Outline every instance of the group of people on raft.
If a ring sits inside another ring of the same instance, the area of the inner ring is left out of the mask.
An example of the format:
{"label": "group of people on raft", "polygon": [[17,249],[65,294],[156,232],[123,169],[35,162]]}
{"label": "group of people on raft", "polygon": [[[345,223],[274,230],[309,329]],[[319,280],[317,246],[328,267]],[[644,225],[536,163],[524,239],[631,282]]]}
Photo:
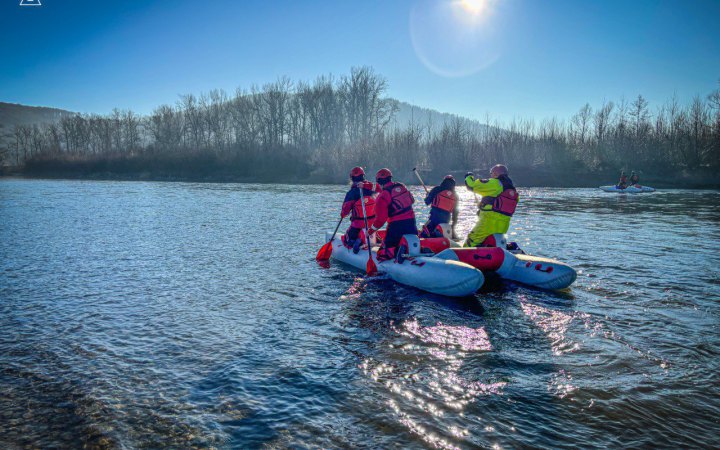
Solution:
{"label": "group of people on raft", "polygon": [[[424,200],[425,204],[431,206],[429,219],[418,232],[413,204],[416,200],[404,184],[394,181],[391,171],[385,167],[376,173],[374,184],[365,178],[365,171],[360,167],[354,167],[350,173],[351,186],[345,197],[341,211],[341,218],[350,215],[351,224],[342,238],[343,244],[357,253],[366,242],[364,230],[367,222],[368,233],[371,237],[387,222],[387,228],[377,255],[377,260],[382,261],[394,258],[403,235],[408,234],[426,238],[444,236],[440,224],[452,224],[454,238],[459,212],[459,199],[455,189],[457,180],[451,175],[446,175],[440,184],[428,192]],[[464,247],[496,246],[493,234],[507,232],[511,218],[515,211],[519,198],[506,166],[498,164],[490,170],[490,177],[486,179],[476,178],[472,171],[466,174],[464,182],[467,189],[482,196],[478,209],[478,221],[465,240]]]}
{"label": "group of people on raft", "polygon": [[639,175],[637,175],[635,171],[632,171],[628,185],[628,179],[624,171],[621,171],[620,179],[617,185],[618,189],[625,189],[629,186],[634,186],[639,184]]}

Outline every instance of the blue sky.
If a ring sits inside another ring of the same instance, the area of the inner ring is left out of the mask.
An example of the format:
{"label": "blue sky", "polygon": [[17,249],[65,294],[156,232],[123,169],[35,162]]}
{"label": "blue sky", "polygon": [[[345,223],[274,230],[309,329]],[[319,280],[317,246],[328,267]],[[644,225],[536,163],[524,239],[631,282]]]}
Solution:
{"label": "blue sky", "polygon": [[594,106],[606,100],[632,99],[642,93],[654,108],[675,94],[683,103],[718,88],[720,64],[720,1],[485,0],[478,14],[449,0],[199,1],[43,0],[40,7],[19,7],[19,0],[3,0],[0,4],[0,101],[59,107],[75,111],[105,113],[116,107],[147,113],[162,103],[174,103],[179,95],[221,88],[233,93],[235,88],[270,82],[285,74],[295,80],[311,80],[322,74],[346,75],[352,66],[368,65],[387,78],[389,96],[418,105],[482,120],[486,113],[503,121],[515,117],[568,117],[587,102]]}

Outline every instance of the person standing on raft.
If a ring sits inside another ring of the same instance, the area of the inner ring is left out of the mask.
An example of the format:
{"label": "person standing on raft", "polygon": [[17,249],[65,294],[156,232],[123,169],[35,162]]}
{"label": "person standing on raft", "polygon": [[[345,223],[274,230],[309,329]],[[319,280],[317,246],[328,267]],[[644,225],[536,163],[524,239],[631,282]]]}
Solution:
{"label": "person standing on raft", "polygon": [[344,218],[349,214],[351,219],[351,224],[341,239],[342,243],[348,248],[352,248],[354,253],[357,254],[365,240],[364,233],[360,235],[361,230],[365,229],[365,223],[362,206],[360,202],[360,187],[362,188],[368,224],[372,223],[375,218],[376,203],[373,183],[365,180],[365,171],[360,167],[355,167],[350,171],[351,186],[345,197],[341,211],[341,217]]}
{"label": "person standing on raft", "polygon": [[446,175],[440,185],[433,188],[427,195],[424,200],[425,204],[431,206],[430,215],[428,220],[424,225],[420,237],[424,238],[439,237],[443,236],[442,230],[437,227],[443,223],[452,224],[452,234],[455,235],[455,228],[459,214],[459,202],[455,189],[456,183],[455,178],[451,175]]}
{"label": "person standing on raft", "polygon": [[414,202],[414,198],[403,183],[392,182],[392,172],[385,168],[378,171],[376,175],[376,181],[383,188],[376,200],[374,221],[369,231],[371,236],[387,222],[387,230],[381,246],[377,253],[378,262],[394,258],[397,247],[404,234],[418,235],[415,216],[412,206]]}
{"label": "person standing on raft", "polygon": [[519,196],[508,174],[508,170],[506,166],[498,164],[491,169],[489,179],[475,179],[472,172],[466,173],[465,182],[467,189],[482,196],[478,211],[478,220],[475,226],[469,234],[463,247],[491,247],[496,246],[495,240],[492,235],[497,233],[504,234],[509,228],[510,221],[519,201]]}

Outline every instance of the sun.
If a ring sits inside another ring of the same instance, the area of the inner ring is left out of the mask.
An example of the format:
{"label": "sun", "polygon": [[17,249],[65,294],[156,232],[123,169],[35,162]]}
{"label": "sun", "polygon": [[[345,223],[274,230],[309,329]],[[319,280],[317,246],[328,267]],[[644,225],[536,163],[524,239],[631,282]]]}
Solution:
{"label": "sun", "polygon": [[477,15],[481,14],[484,10],[487,4],[487,0],[460,0],[460,4],[465,11],[473,15]]}

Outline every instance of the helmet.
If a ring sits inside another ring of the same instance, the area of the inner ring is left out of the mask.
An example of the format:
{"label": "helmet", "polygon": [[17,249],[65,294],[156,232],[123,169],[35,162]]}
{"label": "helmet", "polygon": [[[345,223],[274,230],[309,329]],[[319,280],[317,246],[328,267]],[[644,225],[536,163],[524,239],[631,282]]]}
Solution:
{"label": "helmet", "polygon": [[455,181],[455,180],[454,176],[449,174],[444,177],[444,180],[450,180]]}
{"label": "helmet", "polygon": [[392,173],[389,169],[385,168],[383,168],[378,171],[376,175],[376,180],[388,178],[392,178]]}
{"label": "helmet", "polygon": [[508,175],[508,171],[507,167],[501,164],[497,164],[499,165],[495,165],[490,171],[490,174],[496,176],[504,175]]}
{"label": "helmet", "polygon": [[350,173],[350,177],[356,177],[363,176],[366,174],[365,173],[362,167],[355,167],[351,169]]}

